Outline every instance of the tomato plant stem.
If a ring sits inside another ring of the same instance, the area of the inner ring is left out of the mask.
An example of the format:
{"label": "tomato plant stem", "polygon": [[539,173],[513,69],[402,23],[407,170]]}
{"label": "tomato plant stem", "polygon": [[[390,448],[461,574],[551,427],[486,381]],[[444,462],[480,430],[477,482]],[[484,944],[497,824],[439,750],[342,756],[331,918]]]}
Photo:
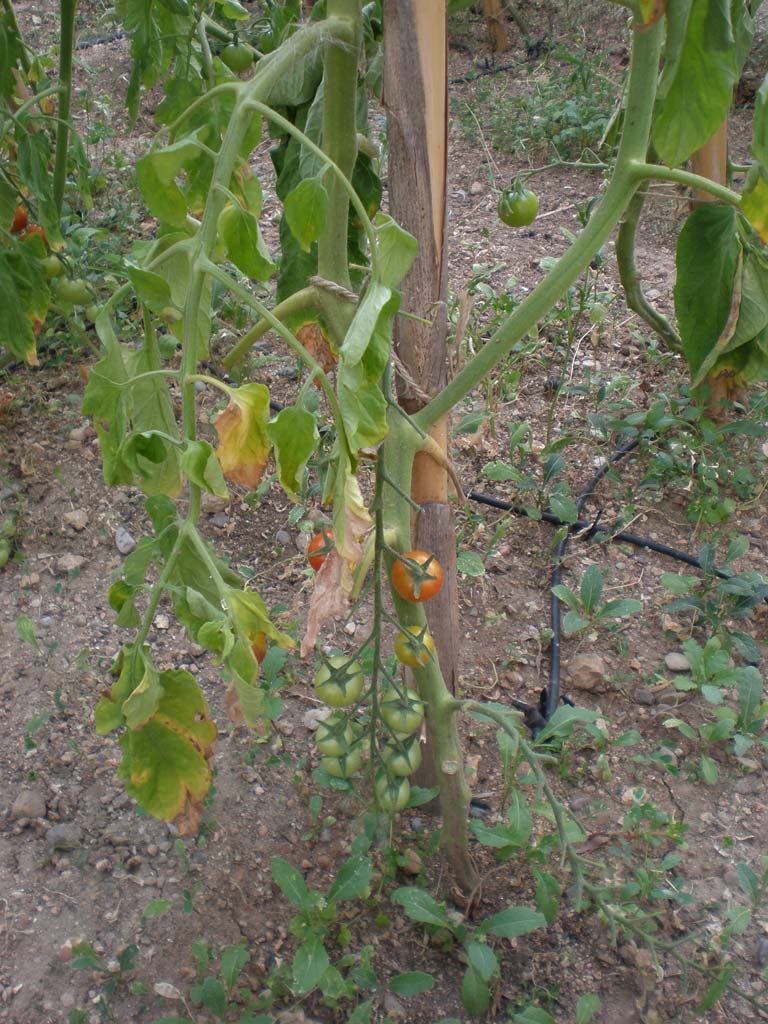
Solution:
{"label": "tomato plant stem", "polygon": [[731,205],[740,205],[741,195],[726,186],[697,174],[678,168],[672,168],[643,161],[633,161],[629,166],[630,175],[638,182],[652,180],[671,182],[697,190],[705,192]]}
{"label": "tomato plant stem", "polygon": [[623,131],[613,176],[600,203],[582,232],[556,265],[505,321],[486,344],[443,390],[413,417],[423,429],[427,429],[460,402],[509,352],[513,345],[533,329],[577,279],[617,225],[641,179],[634,169],[644,161],[647,150],[654,103],[660,50],[663,39],[662,20],[645,32],[633,34],[632,53]]}
{"label": "tomato plant stem", "polygon": [[59,66],[59,102],[54,170],[52,183],[54,204],[58,216],[61,216],[66,179],[70,124],[70,115],[72,80],[72,59],[74,44],[74,25],[77,0],[60,0],[60,43]]}

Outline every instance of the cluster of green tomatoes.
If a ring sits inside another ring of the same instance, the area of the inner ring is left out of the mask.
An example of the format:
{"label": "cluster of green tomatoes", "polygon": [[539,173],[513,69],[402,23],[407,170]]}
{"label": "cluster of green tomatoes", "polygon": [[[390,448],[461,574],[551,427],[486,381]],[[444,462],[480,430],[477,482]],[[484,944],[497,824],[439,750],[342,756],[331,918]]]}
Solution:
{"label": "cluster of green tomatoes", "polygon": [[[371,733],[355,715],[356,710],[370,711],[371,701],[365,694],[365,673],[357,658],[344,655],[327,657],[314,676],[315,693],[332,711],[328,718],[320,722],[315,735],[316,746],[321,756],[320,766],[332,777],[349,779],[362,768],[365,752],[370,749]],[[377,700],[377,753],[380,764],[374,775],[375,803],[384,813],[393,814],[408,806],[411,794],[409,778],[421,764],[421,728],[424,717],[424,704],[414,691],[388,680],[386,687],[379,692]],[[442,586],[443,574],[439,563],[425,551],[409,551],[395,563],[391,578],[394,589],[407,601],[421,602],[434,595]],[[401,664],[409,667],[426,666],[435,655],[434,640],[426,627],[409,626],[397,634],[394,643],[394,653]],[[318,570],[333,542],[332,531],[324,530],[311,541],[308,550],[309,563]]]}

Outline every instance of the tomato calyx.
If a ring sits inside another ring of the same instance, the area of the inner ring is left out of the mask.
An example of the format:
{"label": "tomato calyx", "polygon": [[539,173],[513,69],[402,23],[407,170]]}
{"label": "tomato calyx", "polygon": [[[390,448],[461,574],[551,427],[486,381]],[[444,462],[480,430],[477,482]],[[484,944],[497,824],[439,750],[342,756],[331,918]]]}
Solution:
{"label": "tomato calyx", "polygon": [[389,687],[382,693],[379,706],[381,719],[393,733],[403,736],[409,736],[419,728],[424,717],[424,705],[416,693],[411,690],[407,690],[402,695],[393,687]]}
{"label": "tomato calyx", "polygon": [[398,777],[408,777],[420,766],[422,758],[422,751],[419,737],[411,736],[403,740],[394,739],[388,742],[382,750],[382,758],[387,771],[390,775]]}
{"label": "tomato calyx", "polygon": [[355,733],[349,721],[344,713],[340,711],[336,711],[319,723],[315,735],[315,743],[318,750],[323,756],[340,757],[348,753],[355,738]]}
{"label": "tomato calyx", "polygon": [[380,769],[376,775],[374,783],[374,790],[377,806],[385,813],[391,815],[405,809],[410,799],[410,785],[407,779],[403,777],[391,777],[385,769]]}
{"label": "tomato calyx", "polygon": [[441,589],[443,582],[443,569],[433,554],[419,550],[411,550],[399,556],[392,569],[391,582],[394,589],[404,600],[415,603],[419,603],[430,599]]}
{"label": "tomato calyx", "polygon": [[329,528],[324,528],[312,538],[307,547],[307,558],[311,567],[317,572],[324,562],[327,556],[334,547],[334,537],[333,530]]}
{"label": "tomato calyx", "polygon": [[502,192],[497,203],[497,214],[500,220],[507,226],[520,227],[530,225],[536,218],[538,211],[538,199],[534,192],[524,186],[518,178],[510,186]]}

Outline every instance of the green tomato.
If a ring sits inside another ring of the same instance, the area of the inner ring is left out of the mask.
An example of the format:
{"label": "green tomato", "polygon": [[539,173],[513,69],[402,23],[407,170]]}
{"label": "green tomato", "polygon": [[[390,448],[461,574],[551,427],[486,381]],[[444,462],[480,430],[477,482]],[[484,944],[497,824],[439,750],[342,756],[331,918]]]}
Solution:
{"label": "green tomato", "polygon": [[64,303],[74,305],[85,305],[91,303],[93,296],[92,291],[85,280],[79,279],[60,278],[57,282],[55,289],[56,296],[58,300]]}
{"label": "green tomato", "polygon": [[63,263],[58,256],[52,254],[41,260],[45,271],[46,280],[50,280],[59,276],[64,272],[65,268]]}
{"label": "green tomato", "polygon": [[411,737],[401,744],[393,743],[387,743],[382,752],[382,756],[389,774],[398,777],[405,777],[410,775],[421,765],[422,755],[421,744],[418,737]]}
{"label": "green tomato", "polygon": [[538,200],[535,194],[530,190],[517,185],[503,191],[498,201],[497,212],[499,219],[508,226],[520,227],[529,225],[535,220],[538,210]]}
{"label": "green tomato", "polygon": [[362,753],[360,747],[357,747],[340,756],[325,756],[321,758],[320,765],[328,774],[336,778],[348,779],[358,771],[362,764]]}
{"label": "green tomato", "polygon": [[380,809],[386,813],[391,815],[405,808],[410,800],[410,784],[406,778],[395,778],[388,776],[386,770],[382,769],[376,775],[374,786],[376,801]]}
{"label": "green tomato", "polygon": [[354,732],[346,716],[340,712],[335,712],[326,719],[320,722],[315,733],[315,743],[320,753],[325,756],[329,756],[338,758],[347,753],[354,739]]}
{"label": "green tomato", "polygon": [[402,698],[394,688],[390,687],[382,695],[380,705],[381,718],[394,733],[408,735],[412,734],[420,725],[424,716],[424,706],[417,694],[410,690],[406,691],[405,699]]}
{"label": "green tomato", "polygon": [[246,71],[251,66],[253,59],[253,53],[251,49],[247,44],[240,42],[233,42],[224,47],[220,55],[223,62],[230,70],[237,73]]}
{"label": "green tomato", "polygon": [[364,676],[360,662],[342,655],[328,658],[326,662],[319,667],[314,679],[314,686],[317,694],[324,703],[332,707],[344,707],[355,703],[362,693],[364,682]]}

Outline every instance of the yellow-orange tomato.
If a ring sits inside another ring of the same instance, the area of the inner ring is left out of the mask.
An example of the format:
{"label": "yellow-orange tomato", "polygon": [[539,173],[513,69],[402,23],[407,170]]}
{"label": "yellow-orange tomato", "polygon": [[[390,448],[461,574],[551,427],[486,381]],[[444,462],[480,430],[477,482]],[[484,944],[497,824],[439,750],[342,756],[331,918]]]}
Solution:
{"label": "yellow-orange tomato", "polygon": [[394,647],[396,656],[401,663],[411,668],[427,665],[433,656],[435,648],[433,639],[428,630],[415,625],[407,626],[405,632],[399,633],[395,640]]}
{"label": "yellow-orange tomato", "polygon": [[315,571],[319,570],[334,545],[334,538],[333,531],[329,528],[325,528],[312,538],[307,548],[307,557],[310,565]]}

